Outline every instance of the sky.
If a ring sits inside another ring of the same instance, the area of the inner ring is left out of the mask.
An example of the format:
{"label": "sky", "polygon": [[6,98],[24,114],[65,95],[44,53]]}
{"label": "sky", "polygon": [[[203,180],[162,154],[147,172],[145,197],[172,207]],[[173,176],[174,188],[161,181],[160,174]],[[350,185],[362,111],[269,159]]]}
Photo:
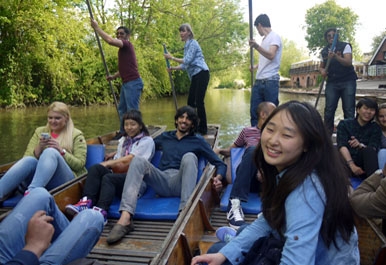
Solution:
{"label": "sky", "polygon": [[[266,1],[252,0],[252,11],[253,22],[259,14],[264,13],[268,15],[270,19],[272,29],[281,36],[296,43],[301,46],[306,47],[305,32],[302,28],[305,24],[305,17],[307,9],[314,7],[317,4],[322,4],[326,0],[264,0]],[[356,0],[335,0],[336,4],[344,8],[348,7],[359,16],[358,21],[360,25],[357,27],[356,40],[362,53],[371,51],[371,46],[373,37],[377,36],[386,29],[386,22],[385,18],[386,4],[386,0],[368,0],[364,1]],[[247,22],[249,21],[248,0],[241,0],[243,10],[245,10],[245,18]],[[255,40],[259,38],[256,29],[254,32]]]}

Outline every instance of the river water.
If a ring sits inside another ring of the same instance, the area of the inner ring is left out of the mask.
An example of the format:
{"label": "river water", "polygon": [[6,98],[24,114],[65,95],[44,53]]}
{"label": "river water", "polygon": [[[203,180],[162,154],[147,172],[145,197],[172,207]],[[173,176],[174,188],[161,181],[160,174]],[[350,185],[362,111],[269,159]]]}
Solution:
{"label": "river water", "polygon": [[[205,100],[208,122],[209,123],[221,124],[219,144],[222,146],[229,146],[238,135],[242,128],[250,125],[249,116],[249,108],[250,90],[216,89],[208,89]],[[0,146],[0,165],[21,158],[30,138],[36,127],[45,125],[46,121],[47,107],[32,107],[30,108],[11,110],[0,109],[0,133],[1,137]],[[71,115],[76,127],[84,132],[86,138],[89,138],[104,134],[119,129],[119,120],[115,106],[106,106],[70,107]],[[151,99],[142,102],[140,107],[145,124],[162,125],[167,125],[167,129],[174,129],[174,117],[175,111],[173,99],[171,98]],[[281,103],[291,100],[307,101],[313,105],[315,104],[316,96],[312,95],[303,95],[284,93],[280,93],[279,99]],[[186,96],[178,96],[178,106],[182,106],[187,103]],[[321,97],[317,108],[321,114],[324,107],[324,97]],[[336,119],[342,118],[341,106],[339,105],[337,110]]]}

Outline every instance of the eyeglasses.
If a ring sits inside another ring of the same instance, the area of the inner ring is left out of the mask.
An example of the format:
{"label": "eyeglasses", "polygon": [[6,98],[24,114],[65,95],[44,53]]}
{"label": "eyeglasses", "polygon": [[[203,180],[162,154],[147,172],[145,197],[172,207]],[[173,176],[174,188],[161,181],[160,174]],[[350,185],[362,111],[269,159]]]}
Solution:
{"label": "eyeglasses", "polygon": [[116,33],[116,36],[124,36],[125,34],[125,32],[119,31]]}

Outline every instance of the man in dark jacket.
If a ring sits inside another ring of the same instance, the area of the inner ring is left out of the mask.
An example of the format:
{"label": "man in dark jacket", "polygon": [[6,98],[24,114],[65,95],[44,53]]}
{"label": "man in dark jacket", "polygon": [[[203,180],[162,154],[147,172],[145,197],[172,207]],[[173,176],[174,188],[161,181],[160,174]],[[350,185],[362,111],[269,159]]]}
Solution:
{"label": "man in dark jacket", "polygon": [[[320,71],[323,77],[327,78],[325,90],[325,98],[324,121],[326,127],[329,133],[332,135],[334,126],[334,118],[339,99],[341,97],[344,115],[344,119],[354,118],[355,112],[355,104],[356,82],[357,77],[352,62],[352,47],[350,43],[338,41],[337,42],[334,50],[331,49],[334,37],[337,32],[336,28],[330,28],[324,33],[324,37],[328,44],[323,49],[321,53],[322,59],[323,60],[320,65]],[[328,59],[331,60],[327,70],[326,67]]]}

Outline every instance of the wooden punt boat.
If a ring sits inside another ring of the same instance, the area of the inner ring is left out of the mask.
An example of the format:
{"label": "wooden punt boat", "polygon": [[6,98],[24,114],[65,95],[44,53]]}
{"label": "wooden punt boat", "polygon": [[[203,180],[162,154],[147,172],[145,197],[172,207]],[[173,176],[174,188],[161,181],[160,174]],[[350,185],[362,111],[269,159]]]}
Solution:
{"label": "wooden punt boat", "polygon": [[[214,166],[207,165],[185,208],[176,220],[172,221],[156,220],[134,220],[136,230],[126,236],[117,244],[109,246],[106,242],[106,237],[117,220],[109,219],[99,240],[88,256],[89,259],[96,259],[103,264],[121,265],[132,264],[142,264],[161,265],[166,264],[175,265],[190,264],[191,258],[195,255],[206,252],[209,247],[217,240],[215,234],[216,228],[227,225],[225,212],[220,210],[220,195],[212,187],[212,178],[214,174]],[[381,228],[381,220],[364,219],[356,216],[355,221],[359,237],[359,245],[361,257],[361,265],[379,264],[385,264],[386,240]],[[51,191],[62,210],[66,204],[77,202],[81,195],[82,188],[86,175],[81,178],[68,183]],[[219,125],[212,125],[206,138],[212,147],[217,146]],[[100,137],[93,140],[90,144],[98,144],[103,143],[108,145],[110,137]],[[256,218],[256,214],[245,214],[246,222],[251,222]],[[113,143],[111,149],[115,148]]]}

